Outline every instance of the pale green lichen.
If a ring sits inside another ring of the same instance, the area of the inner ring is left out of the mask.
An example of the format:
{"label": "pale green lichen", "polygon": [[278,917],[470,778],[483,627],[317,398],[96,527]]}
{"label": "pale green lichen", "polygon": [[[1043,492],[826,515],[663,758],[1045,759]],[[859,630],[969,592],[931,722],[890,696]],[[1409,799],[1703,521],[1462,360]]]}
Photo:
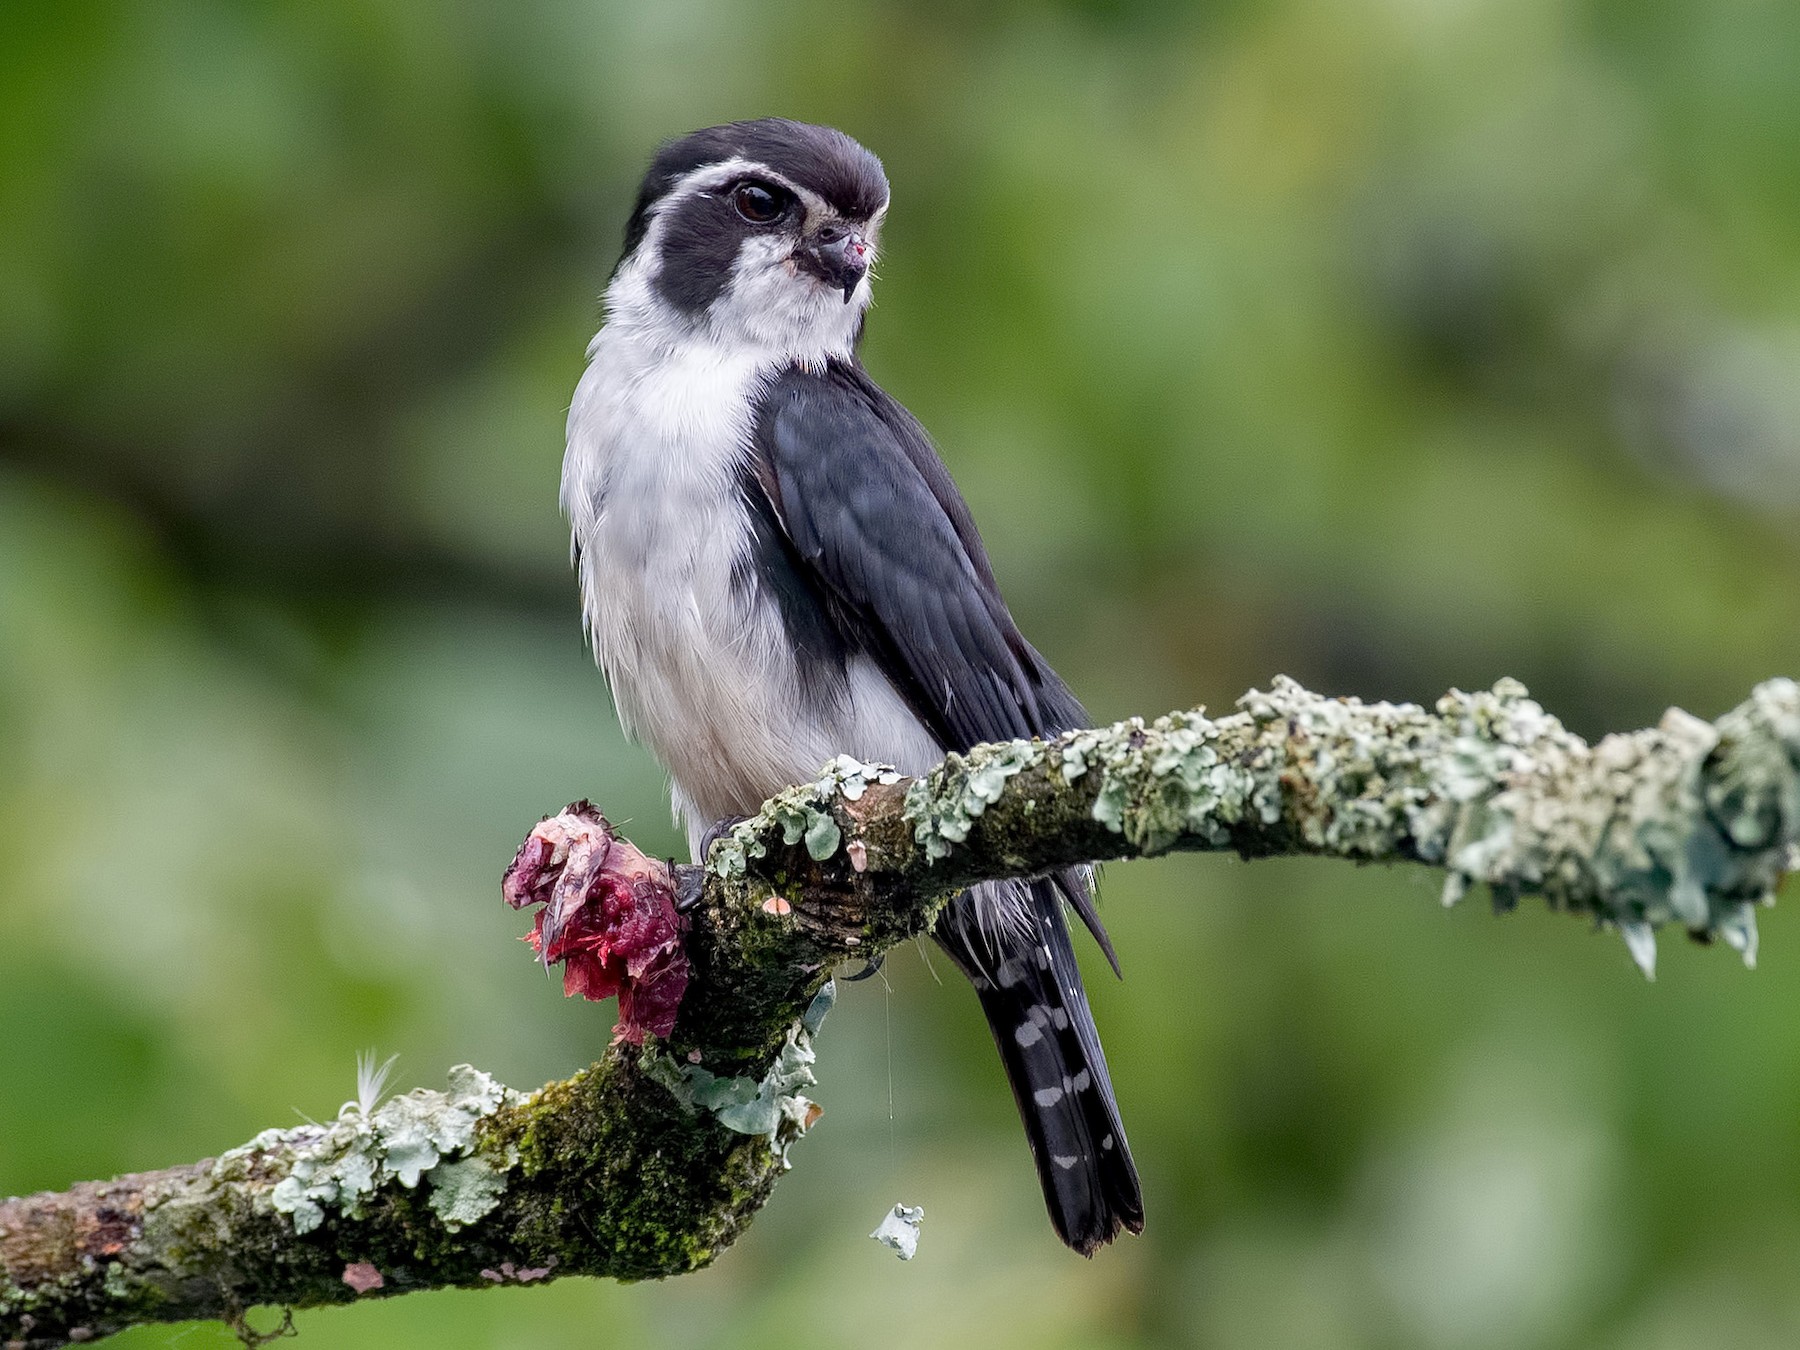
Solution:
{"label": "pale green lichen", "polygon": [[370,1112],[356,1102],[346,1103],[335,1122],[262,1132],[243,1147],[224,1154],[214,1165],[215,1175],[233,1175],[252,1160],[285,1166],[286,1174],[267,1192],[267,1203],[276,1211],[290,1216],[296,1232],[304,1234],[321,1226],[329,1210],[357,1218],[363,1202],[391,1181],[412,1189],[429,1175],[434,1188],[430,1205],[455,1226],[472,1222],[493,1207],[504,1188],[504,1175],[483,1158],[458,1158],[473,1147],[479,1122],[523,1097],[469,1064],[451,1069],[448,1092],[421,1090],[392,1098]]}
{"label": "pale green lichen", "polygon": [[[1008,779],[1043,762],[1069,789],[1089,794],[1091,817],[1127,845],[1123,852],[1150,855],[1176,848],[1240,848],[1250,852],[1309,852],[1367,860],[1410,858],[1446,867],[1445,903],[1456,903],[1474,882],[1486,883],[1502,910],[1525,894],[1541,894],[1555,907],[1588,912],[1621,930],[1638,965],[1653,970],[1655,926],[1673,921],[1702,936],[1718,936],[1752,962],[1757,948],[1753,904],[1772,895],[1800,831],[1800,685],[1771,680],[1715,726],[1673,709],[1659,727],[1586,745],[1509,679],[1477,693],[1451,692],[1431,711],[1413,705],[1324,698],[1282,677],[1241,699],[1238,712],[1215,721],[1199,710],[1070,733],[1047,746],[1033,741],[978,747],[910,786],[905,811],[928,862],[942,859],[967,840],[974,820],[1001,802]],[[1042,804],[1032,799],[1013,808],[1027,814]]]}
{"label": "pale green lichen", "polygon": [[[1718,771],[1706,784],[1707,806],[1737,848],[1766,849],[1786,842],[1792,850],[1797,842],[1783,835],[1800,816],[1800,685],[1786,678],[1767,681],[1754,690],[1750,699],[1718,720],[1721,754]],[[1800,862],[1800,851],[1788,863]]]}
{"label": "pale green lichen", "polygon": [[922,1227],[923,1208],[896,1203],[884,1216],[877,1228],[869,1235],[872,1239],[893,1251],[901,1261],[911,1261],[916,1255]]}
{"label": "pale green lichen", "polygon": [[477,1221],[498,1204],[506,1189],[506,1175],[492,1166],[485,1158],[476,1155],[455,1161],[443,1162],[430,1171],[431,1192],[428,1202],[431,1209],[438,1214],[447,1230],[453,1231]]}
{"label": "pale green lichen", "polygon": [[[1269,698],[1271,712],[1286,719],[1287,771],[1297,771],[1321,809],[1302,817],[1307,841],[1330,852],[1388,856],[1405,845],[1419,858],[1451,869],[1444,896],[1453,903],[1474,880],[1488,883],[1503,908],[1525,893],[1543,894],[1556,907],[1585,910],[1618,927],[1640,969],[1654,971],[1654,926],[1673,921],[1698,934],[1717,934],[1751,962],[1757,947],[1751,898],[1770,896],[1779,870],[1738,850],[1764,826],[1742,827],[1730,841],[1707,808],[1704,770],[1721,737],[1719,728],[1673,709],[1656,729],[1607,738],[1591,749],[1535,703],[1514,680],[1479,694],[1454,692],[1439,702],[1435,719],[1419,709],[1323,700],[1285,682]],[[1777,736],[1757,736],[1746,796],[1765,803],[1795,789],[1794,763]],[[1748,707],[1771,709],[1764,723],[1780,723],[1780,710],[1794,704],[1791,681],[1760,688]],[[1800,815],[1790,804],[1775,811],[1792,826]]]}
{"label": "pale green lichen", "polygon": [[830,858],[842,844],[842,831],[830,809],[835,798],[858,801],[871,784],[895,784],[901,776],[892,766],[865,763],[845,754],[827,763],[817,780],[789,788],[769,799],[757,814],[739,822],[714,842],[706,860],[709,870],[726,879],[745,875],[750,862],[767,854],[766,837],[771,825],[780,827],[785,846],[804,844],[810,857],[819,862]]}
{"label": "pale green lichen", "polygon": [[[1184,838],[1196,838],[1215,848],[1228,844],[1233,826],[1249,819],[1271,824],[1281,817],[1278,781],[1225,750],[1220,725],[1197,711],[1167,715],[1147,724],[1137,721],[1084,735],[1077,762],[1102,774],[1091,813],[1097,821],[1126,838],[1136,850],[1148,856],[1164,852]],[[1065,757],[1064,774],[1069,778],[1071,763]]]}
{"label": "pale green lichen", "polygon": [[[1655,971],[1654,926],[1675,921],[1696,934],[1719,936],[1753,965],[1757,948],[1753,901],[1772,897],[1783,860],[1774,852],[1745,852],[1753,831],[1711,808],[1714,752],[1739,714],[1728,714],[1717,727],[1673,709],[1656,729],[1607,738],[1591,748],[1567,733],[1515,687],[1503,691],[1508,721],[1476,726],[1499,748],[1490,774],[1457,813],[1445,857],[1456,878],[1487,881],[1507,894],[1539,892],[1559,907],[1587,910],[1619,928],[1634,959],[1648,977]],[[1800,813],[1781,802],[1796,781],[1793,760],[1778,736],[1761,735],[1751,752],[1759,764],[1748,798],[1768,804],[1791,830]],[[1766,684],[1747,708],[1781,693]],[[1767,772],[1779,762],[1784,778]]]}
{"label": "pale green lichen", "polygon": [[951,754],[933,774],[915,781],[908,790],[905,806],[907,818],[914,823],[915,837],[930,861],[948,856],[954,845],[966,841],[973,822],[1002,797],[1009,780],[1038,761],[1046,748],[1039,742],[1019,741],[980,747],[968,756]]}
{"label": "pale green lichen", "polygon": [[[1674,709],[1656,729],[1607,738],[1591,749],[1535,703],[1517,682],[1504,679],[1489,692],[1447,695],[1432,716],[1417,708],[1321,699],[1286,681],[1244,705],[1258,723],[1278,726],[1279,754],[1269,767],[1302,783],[1313,808],[1295,812],[1305,842],[1326,852],[1381,857],[1405,852],[1450,869],[1443,896],[1453,904],[1475,880],[1488,883],[1502,908],[1524,893],[1540,893],[1558,907],[1585,910],[1620,929],[1639,968],[1654,971],[1654,926],[1674,921],[1701,935],[1718,935],[1752,963],[1757,949],[1752,900],[1771,896],[1784,860],[1774,852],[1744,852],[1777,839],[1776,820],[1790,832],[1800,820],[1800,780],[1792,747],[1800,740],[1800,694],[1791,681],[1772,681],[1716,727]],[[1706,776],[1716,748],[1734,737],[1743,750],[1721,775]],[[1733,817],[1723,804],[1748,803]]]}
{"label": "pale green lichen", "polygon": [[809,1008],[805,1019],[791,1028],[773,1062],[760,1080],[742,1076],[718,1076],[696,1063],[679,1064],[660,1051],[647,1052],[643,1060],[646,1073],[669,1090],[686,1108],[710,1111],[727,1129],[746,1135],[767,1137],[781,1166],[788,1167],[787,1147],[810,1127],[822,1110],[799,1090],[817,1084],[811,1033],[822,1022],[831,1000],[819,1005],[823,990]]}

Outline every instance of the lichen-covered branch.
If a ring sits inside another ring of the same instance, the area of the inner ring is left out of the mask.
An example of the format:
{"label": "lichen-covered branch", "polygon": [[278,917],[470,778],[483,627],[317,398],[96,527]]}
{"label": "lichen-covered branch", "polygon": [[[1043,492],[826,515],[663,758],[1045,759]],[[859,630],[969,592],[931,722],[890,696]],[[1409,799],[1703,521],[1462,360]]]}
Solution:
{"label": "lichen-covered branch", "polygon": [[[1435,710],[1322,698],[1284,680],[1217,720],[1192,712],[958,754],[917,782],[846,759],[777,798],[715,845],[707,867],[664,871],[612,837],[592,808],[574,807],[535,830],[507,882],[514,903],[544,902],[539,945],[590,962],[576,984],[624,991],[621,1039],[589,1071],[525,1097],[466,1067],[452,1071],[449,1091],[347,1104],[334,1123],[269,1132],[215,1160],[0,1203],[0,1348],[77,1344],[137,1322],[205,1317],[239,1320],[250,1304],[302,1306],[437,1287],[588,1275],[640,1278],[694,1270],[729,1245],[767,1198],[793,1141],[814,1119],[810,1041],[829,1002],[829,971],[846,957],[874,955],[927,927],[944,899],[975,881],[1184,849],[1422,862],[1445,868],[1447,903],[1481,881],[1503,909],[1529,893],[1617,928],[1649,974],[1657,924],[1672,923],[1755,956],[1754,905],[1770,900],[1800,841],[1800,685],[1774,679],[1714,724],[1672,710],[1657,727],[1586,745],[1510,683],[1442,699]],[[681,916],[648,886],[687,897]]]}
{"label": "lichen-covered branch", "polygon": [[1484,882],[1502,910],[1528,894],[1618,928],[1646,973],[1652,971],[1655,926],[1676,922],[1701,939],[1719,936],[1753,962],[1756,903],[1770,901],[1800,842],[1800,685],[1771,679],[1714,724],[1672,708],[1656,728],[1611,736],[1589,747],[1508,680],[1481,694],[1450,693],[1434,709],[1322,697],[1280,678],[1271,690],[1248,693],[1232,715],[1214,719],[1194,711],[1067,734],[1054,740],[981,746],[914,782],[876,781],[845,760],[815,784],[784,792],[716,848],[711,866],[742,889],[744,906],[766,893],[792,896],[803,911],[831,905],[880,920],[873,940],[884,943],[917,911],[978,880],[1035,874],[1076,863],[1186,851],[1232,850],[1247,858],[1294,854],[1434,865],[1446,869],[1445,903]]}

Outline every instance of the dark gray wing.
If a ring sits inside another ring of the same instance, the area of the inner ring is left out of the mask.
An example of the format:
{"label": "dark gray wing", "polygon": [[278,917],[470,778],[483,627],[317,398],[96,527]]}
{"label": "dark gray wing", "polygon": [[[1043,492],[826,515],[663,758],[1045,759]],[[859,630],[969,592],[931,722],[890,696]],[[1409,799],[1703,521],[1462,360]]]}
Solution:
{"label": "dark gray wing", "polygon": [[[756,479],[792,551],[795,570],[813,586],[848,648],[869,653],[942,746],[957,751],[985,741],[1048,736],[1089,724],[1085,711],[1055,672],[1020,634],[1002,598],[969,511],[919,423],[855,365],[835,362],[822,370],[789,369],[770,383],[760,401],[755,431]],[[1117,970],[1117,958],[1094,909],[1088,872],[1075,869],[1055,880]]]}
{"label": "dark gray wing", "polygon": [[800,563],[813,579],[851,646],[868,651],[945,748],[962,751],[979,742],[1048,735],[1088,724],[1084,710],[1060,679],[1022,637],[1003,602],[969,513],[924,432],[908,413],[855,366],[834,364],[823,371],[791,369],[774,380],[761,401],[755,435],[759,480]]}

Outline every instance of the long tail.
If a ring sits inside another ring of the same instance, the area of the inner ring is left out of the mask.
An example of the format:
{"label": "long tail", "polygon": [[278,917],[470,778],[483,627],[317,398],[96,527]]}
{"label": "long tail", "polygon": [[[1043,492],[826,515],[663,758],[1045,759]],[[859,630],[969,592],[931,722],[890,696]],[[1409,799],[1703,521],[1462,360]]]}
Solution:
{"label": "long tail", "polygon": [[1073,874],[1060,880],[984,886],[956,898],[941,917],[933,935],[975,987],[998,1048],[1023,1121],[1052,1223],[1062,1240],[1082,1255],[1090,1255],[1124,1229],[1141,1233],[1144,1221],[1142,1197],[1098,1036],[1083,988],[1063,910],[1063,888],[1072,888],[1086,898],[1086,878]]}

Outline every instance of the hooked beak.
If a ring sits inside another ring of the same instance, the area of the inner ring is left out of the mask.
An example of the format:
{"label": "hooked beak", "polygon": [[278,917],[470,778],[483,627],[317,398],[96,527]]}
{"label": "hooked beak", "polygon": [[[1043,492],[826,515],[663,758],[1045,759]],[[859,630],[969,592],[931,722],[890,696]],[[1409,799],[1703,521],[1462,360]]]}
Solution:
{"label": "hooked beak", "polygon": [[844,301],[847,305],[869,269],[870,246],[863,234],[839,224],[824,225],[793,255],[799,267],[829,285],[842,291]]}

